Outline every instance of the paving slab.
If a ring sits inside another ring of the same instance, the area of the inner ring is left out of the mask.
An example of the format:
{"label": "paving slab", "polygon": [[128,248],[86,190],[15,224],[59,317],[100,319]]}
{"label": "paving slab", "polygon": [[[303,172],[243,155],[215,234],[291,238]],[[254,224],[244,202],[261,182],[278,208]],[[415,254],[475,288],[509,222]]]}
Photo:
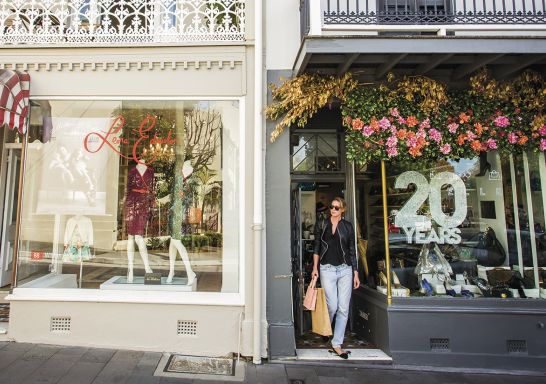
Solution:
{"label": "paving slab", "polygon": [[288,383],[285,366],[280,364],[263,364],[256,367],[257,379],[257,383],[270,384],[281,384]]}
{"label": "paving slab", "polygon": [[71,369],[73,365],[77,363],[79,357],[77,356],[54,355],[54,356],[50,358],[30,375],[27,379],[23,381],[23,384],[55,384]]}
{"label": "paving slab", "polygon": [[103,369],[105,364],[103,363],[91,362],[79,361],[73,365],[69,371],[58,381],[58,384],[91,384],[93,381]]}
{"label": "paving slab", "polygon": [[320,384],[319,378],[316,373],[314,367],[298,366],[293,365],[291,366],[286,366],[287,377],[289,381],[292,380],[301,380],[305,382],[305,384]]}
{"label": "paving slab", "polygon": [[116,352],[116,350],[110,349],[99,349],[91,348],[82,356],[81,361],[86,362],[101,363],[105,363],[109,361]]}
{"label": "paving slab", "polygon": [[118,384],[125,383],[139,362],[144,352],[126,351],[117,351],[114,355],[108,362],[93,382],[95,384],[110,384],[114,383]]}

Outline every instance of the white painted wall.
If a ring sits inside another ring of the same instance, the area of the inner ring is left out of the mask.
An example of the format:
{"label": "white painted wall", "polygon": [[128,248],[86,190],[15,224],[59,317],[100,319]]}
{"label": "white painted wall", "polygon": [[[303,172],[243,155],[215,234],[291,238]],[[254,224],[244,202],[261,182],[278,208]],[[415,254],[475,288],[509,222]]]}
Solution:
{"label": "white painted wall", "polygon": [[266,26],[265,33],[266,65],[267,70],[284,70],[292,68],[300,45],[300,23],[299,0],[266,0],[265,9],[266,14],[265,21]]}

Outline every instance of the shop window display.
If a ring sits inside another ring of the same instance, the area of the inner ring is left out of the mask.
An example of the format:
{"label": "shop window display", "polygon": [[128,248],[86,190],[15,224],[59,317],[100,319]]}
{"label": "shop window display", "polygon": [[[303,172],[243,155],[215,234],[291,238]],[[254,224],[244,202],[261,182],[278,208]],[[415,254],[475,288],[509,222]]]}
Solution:
{"label": "shop window display", "polygon": [[[392,293],[394,297],[425,296],[479,298],[485,297],[502,298],[546,298],[543,280],[546,274],[545,218],[541,176],[546,174],[544,154],[529,153],[502,158],[496,151],[472,159],[442,160],[432,163],[403,163],[387,166],[387,179],[388,244],[390,256]],[[387,279],[383,217],[382,187],[379,176],[376,181],[364,183],[359,190],[362,206],[358,208],[359,218],[367,239],[367,263],[370,267],[368,284],[386,294]],[[373,164],[367,171],[379,174],[379,167]]]}
{"label": "shop window display", "polygon": [[[129,101],[33,100],[33,121],[41,123],[32,125],[26,152],[17,275],[17,287],[184,291],[238,292],[239,243],[238,238],[239,219],[238,168],[239,106],[237,101]],[[41,114],[50,118],[35,118]]]}

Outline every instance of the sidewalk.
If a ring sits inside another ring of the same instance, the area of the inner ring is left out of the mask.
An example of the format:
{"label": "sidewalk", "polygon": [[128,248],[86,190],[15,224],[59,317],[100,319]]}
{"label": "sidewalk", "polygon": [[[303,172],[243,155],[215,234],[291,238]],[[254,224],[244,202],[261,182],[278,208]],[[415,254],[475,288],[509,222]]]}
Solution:
{"label": "sidewalk", "polygon": [[[75,347],[69,347],[9,342],[3,341],[0,345],[0,383],[5,384],[125,384],[154,384],[175,383],[179,384],[226,383],[220,379],[216,380],[185,379],[153,376],[162,353]],[[530,376],[507,374],[450,373],[441,371],[427,372],[416,370],[402,370],[384,366],[354,367],[346,363],[341,366],[326,366],[322,363],[311,364],[290,363],[267,363],[257,366],[250,363],[245,364],[245,383],[261,384],[351,384],[355,383],[386,384],[394,383],[413,384],[515,384],[534,384],[544,383],[546,376]]]}

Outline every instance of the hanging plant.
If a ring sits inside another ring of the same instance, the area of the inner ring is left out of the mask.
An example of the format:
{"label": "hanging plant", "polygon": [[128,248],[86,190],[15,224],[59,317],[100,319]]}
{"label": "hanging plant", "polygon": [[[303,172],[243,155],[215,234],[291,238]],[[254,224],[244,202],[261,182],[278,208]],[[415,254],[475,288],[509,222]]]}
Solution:
{"label": "hanging plant", "polygon": [[442,158],[471,158],[489,150],[498,150],[503,154],[516,153],[529,150],[546,151],[546,127],[543,115],[546,91],[543,79],[538,74],[526,72],[512,82],[500,83],[490,77],[485,70],[470,78],[470,87],[462,91],[449,91],[443,84],[424,77],[406,77],[399,81],[390,80],[387,84],[380,84],[369,87],[360,87],[349,94],[342,106],[343,122],[346,128],[347,152],[348,159],[363,164],[383,159],[400,162],[423,161],[435,161]]}
{"label": "hanging plant", "polygon": [[277,124],[270,138],[272,142],[287,128],[294,124],[300,127],[304,127],[310,118],[316,114],[318,110],[333,102],[334,99],[338,99],[344,102],[348,93],[356,88],[358,82],[354,81],[349,73],[339,78],[314,74],[304,74],[285,81],[279,86],[272,84],[270,86],[274,103],[268,106],[265,111],[267,118],[273,120],[281,119]]}

